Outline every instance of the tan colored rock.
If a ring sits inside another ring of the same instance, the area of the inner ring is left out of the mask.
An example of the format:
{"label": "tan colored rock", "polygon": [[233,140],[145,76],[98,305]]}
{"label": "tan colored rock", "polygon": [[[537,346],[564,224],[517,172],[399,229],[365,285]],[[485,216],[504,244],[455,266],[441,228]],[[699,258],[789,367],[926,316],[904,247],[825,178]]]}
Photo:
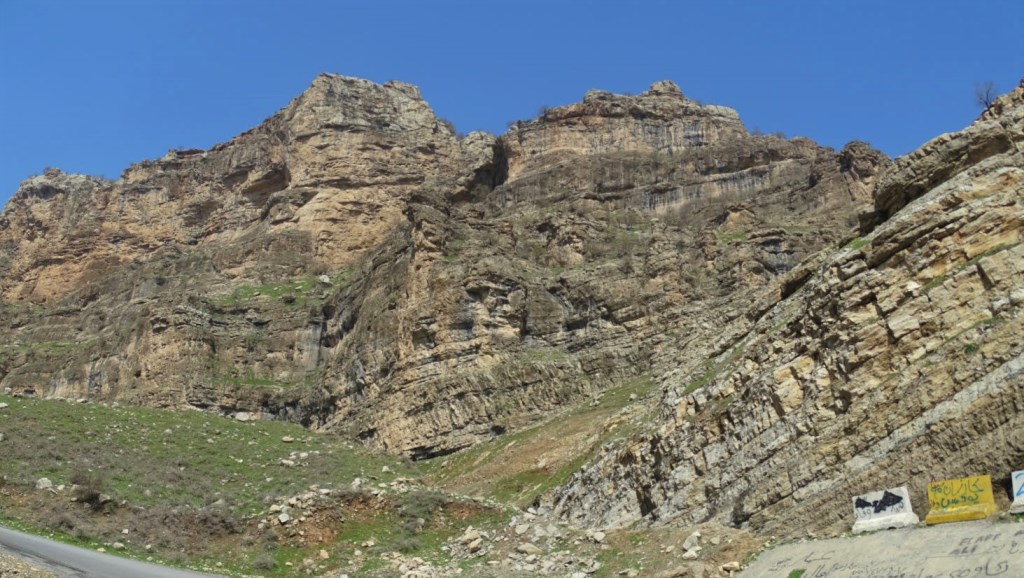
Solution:
{"label": "tan colored rock", "polygon": [[[578,476],[554,498],[557,512],[575,523],[602,527],[716,520],[789,536],[807,531],[841,531],[848,526],[850,495],[908,482],[913,500],[923,503],[927,481],[963,473],[1007,472],[1022,457],[1014,448],[1024,447],[1024,354],[1021,264],[1024,260],[1024,153],[1024,86],[1003,100],[1004,105],[961,132],[941,137],[897,161],[875,192],[874,220],[863,220],[862,238],[791,271],[782,281],[774,302],[761,302],[722,330],[716,356],[706,362],[692,352],[680,351],[681,369],[667,376],[663,427],[632,441],[627,449],[609,452]],[[685,377],[714,363],[717,373],[693,391]]]}
{"label": "tan colored rock", "polygon": [[458,176],[462,158],[456,136],[436,117],[417,92],[400,83],[382,85],[338,75],[320,75],[302,95],[258,127],[208,151],[171,151],[161,159],[133,165],[115,182],[52,171],[25,181],[4,210],[0,241],[18,247],[3,286],[4,296],[41,301],[56,299],[114,267],[148,260],[154,248],[169,244],[180,247],[218,245],[258,231],[270,237],[303,238],[315,262],[335,268],[354,264],[364,252],[380,244],[389,231],[404,220],[402,212],[410,194],[426,177],[443,173]]}
{"label": "tan colored rock", "polygon": [[521,544],[516,547],[516,551],[522,554],[529,555],[539,555],[543,553],[543,550],[529,542],[526,542]]}
{"label": "tan colored rock", "polygon": [[507,149],[510,179],[519,178],[530,164],[536,165],[539,159],[545,157],[563,158],[569,155],[588,155],[626,150],[653,153],[666,153],[710,145],[745,133],[737,112],[725,107],[702,105],[686,98],[674,83],[662,80],[636,98],[592,90],[581,103],[544,110],[539,118],[533,121],[516,123],[502,139]]}
{"label": "tan colored rock", "polygon": [[[804,259],[843,237],[885,158],[859,142],[838,153],[804,140],[748,134],[734,111],[687,100],[672,83],[658,83],[637,97],[592,91],[581,103],[555,109],[498,137],[476,132],[459,139],[409,85],[322,75],[303,94],[256,128],[207,151],[175,151],[160,159],[134,164],[115,182],[52,172],[27,182],[0,216],[0,256],[10,269],[0,276],[0,292],[10,305],[0,330],[5,342],[19,344],[0,368],[2,386],[37,395],[204,409],[222,414],[298,421],[314,428],[352,432],[365,444],[418,458],[444,455],[519,428],[672,359],[679,347],[706,352],[720,346],[718,329],[744,314],[738,303],[757,302]],[[690,404],[680,415],[729,398],[724,389],[716,399]],[[797,403],[789,386],[785,404]]]}

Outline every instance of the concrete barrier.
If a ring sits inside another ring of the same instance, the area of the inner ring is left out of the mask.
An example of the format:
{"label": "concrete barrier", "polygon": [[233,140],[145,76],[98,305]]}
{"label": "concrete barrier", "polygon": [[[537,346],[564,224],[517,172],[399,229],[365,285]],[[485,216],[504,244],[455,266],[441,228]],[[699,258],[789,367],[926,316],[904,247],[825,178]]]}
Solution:
{"label": "concrete barrier", "polygon": [[930,510],[925,520],[928,525],[950,522],[973,520],[984,518],[996,512],[997,508],[994,501],[990,475],[984,475],[929,483],[928,494]]}
{"label": "concrete barrier", "polygon": [[880,491],[872,492],[853,498],[855,521],[851,530],[855,533],[905,527],[919,523],[919,518],[913,511],[908,490],[905,486]]}
{"label": "concrete barrier", "polygon": [[1013,501],[1010,508],[1010,513],[1019,514],[1024,512],[1024,471],[1016,471],[1011,474],[1012,497]]}

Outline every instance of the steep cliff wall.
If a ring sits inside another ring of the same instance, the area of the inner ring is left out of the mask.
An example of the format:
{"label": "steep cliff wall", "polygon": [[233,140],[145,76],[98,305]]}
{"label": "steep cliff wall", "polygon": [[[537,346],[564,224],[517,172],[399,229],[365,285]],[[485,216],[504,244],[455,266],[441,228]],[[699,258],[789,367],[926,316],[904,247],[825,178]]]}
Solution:
{"label": "steep cliff wall", "polygon": [[688,101],[672,83],[658,83],[637,97],[591,92],[581,104],[553,109],[497,138],[479,132],[458,139],[408,85],[326,76],[263,125],[209,151],[186,151],[130,167],[119,181],[107,182],[54,172],[26,181],[0,220],[0,239],[10,274],[4,278],[6,344],[0,360],[4,387],[40,394],[252,413],[350,433],[367,443],[418,458],[446,454],[526,424],[673,357],[680,346],[699,348],[804,258],[846,236],[887,158],[858,142],[837,153],[806,140],[748,134],[733,111]]}
{"label": "steep cliff wall", "polygon": [[[145,261],[160,247],[218,247],[247,235],[302,238],[309,246],[302,258],[330,269],[355,264],[367,250],[376,247],[401,218],[405,199],[429,176],[441,174],[458,176],[464,164],[461,147],[450,127],[436,117],[413,86],[395,82],[379,86],[368,81],[334,75],[320,75],[308,90],[258,127],[208,151],[171,151],[163,158],[133,165],[115,182],[51,171],[26,181],[5,208],[0,223],[0,244],[9,258],[8,270],[0,285],[6,299],[39,302],[55,300],[125,264]],[[262,257],[258,254],[236,256],[232,276],[244,276]]]}
{"label": "steep cliff wall", "polygon": [[[606,96],[546,112],[543,118],[517,125],[499,139],[497,164],[508,179],[455,183],[437,180],[422,188],[408,211],[409,223],[392,245],[377,256],[367,275],[336,305],[325,334],[330,346],[323,381],[335,398],[336,409],[326,421],[327,427],[346,427],[366,442],[418,457],[446,454],[523,425],[625,377],[649,370],[682,339],[699,341],[723,319],[739,314],[732,299],[749,299],[808,255],[843,235],[885,157],[858,143],[838,154],[805,140],[747,135],[735,115],[688,102],[671,83],[661,83],[637,97]],[[706,122],[711,110],[726,126],[703,131],[718,137],[690,142],[676,138],[673,127]],[[523,154],[543,142],[559,144],[551,154]],[[610,133],[640,136],[604,142]],[[863,164],[859,175],[851,171],[852,158]],[[633,112],[622,118],[620,107]]]}
{"label": "steep cliff wall", "polygon": [[916,503],[925,503],[924,489],[929,479],[988,473],[999,479],[1024,461],[1024,287],[1021,274],[1024,261],[1024,85],[963,131],[938,137],[896,163],[879,182],[862,235],[837,250],[828,251],[787,274],[774,291],[722,332],[708,361],[680,352],[681,369],[665,374],[662,425],[578,474],[556,499],[558,511],[577,523],[597,526],[714,520],[751,526],[782,535],[847,527],[850,495],[909,483]]}

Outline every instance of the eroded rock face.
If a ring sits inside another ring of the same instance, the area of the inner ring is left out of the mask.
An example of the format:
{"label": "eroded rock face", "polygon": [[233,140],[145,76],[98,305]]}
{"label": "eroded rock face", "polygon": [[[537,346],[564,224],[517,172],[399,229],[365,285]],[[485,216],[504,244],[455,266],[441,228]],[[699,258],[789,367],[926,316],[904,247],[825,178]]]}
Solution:
{"label": "eroded rock face", "polygon": [[40,395],[109,399],[294,420],[315,427],[346,432],[372,445],[415,457],[443,455],[515,429],[674,358],[680,349],[700,349],[801,261],[847,235],[887,158],[859,142],[838,153],[809,141],[747,134],[734,111],[688,101],[672,83],[658,83],[637,97],[591,92],[582,103],[550,111],[498,138],[478,132],[458,139],[429,109],[413,86],[324,75],[302,95],[259,127],[209,151],[181,151],[129,168],[118,182],[99,181],[55,172],[28,182],[4,212],[0,238],[11,274],[4,279],[6,348],[0,362],[3,385]]}
{"label": "eroded rock face", "polygon": [[[309,247],[304,259],[330,269],[354,265],[367,250],[377,247],[402,218],[406,198],[428,177],[440,174],[459,176],[464,166],[472,173],[476,167],[463,162],[462,149],[448,125],[437,118],[415,88],[402,83],[375,84],[368,81],[335,75],[320,75],[306,92],[258,127],[208,151],[172,151],[160,159],[130,166],[118,181],[106,181],[52,171],[26,181],[4,210],[0,223],[0,245],[10,257],[9,269],[0,285],[7,300],[53,301],[98,278],[120,265],[147,260],[154,251],[164,247],[218,247],[245,237],[302,239]],[[262,257],[258,254],[236,256],[232,276],[242,277]]]}
{"label": "eroded rock face", "polygon": [[1011,93],[965,131],[939,137],[898,161],[879,183],[864,235],[789,272],[775,291],[724,331],[711,348],[716,355],[702,366],[698,356],[679,356],[683,369],[666,374],[662,426],[583,470],[557,498],[557,508],[565,517],[584,525],[620,526],[642,520],[650,524],[715,520],[749,525],[781,535],[847,528],[850,495],[909,483],[914,500],[923,503],[928,480],[984,473],[1003,475],[1024,460],[1024,281],[1024,154],[1024,86]]}
{"label": "eroded rock face", "polygon": [[[716,138],[684,150],[626,138],[613,146],[573,149],[516,160],[523,124],[498,139],[498,164],[505,163],[507,178],[492,187],[438,180],[425,185],[409,205],[409,225],[375,258],[368,274],[345,294],[326,324],[325,339],[331,349],[322,381],[330,386],[335,406],[324,427],[347,429],[368,443],[419,458],[449,453],[519,427],[622,379],[653,367],[681,341],[699,341],[741,310],[730,301],[750,299],[818,248],[843,236],[860,203],[867,202],[874,174],[888,159],[860,143],[837,154],[806,141],[747,135],[733,113],[732,137],[723,128]],[[598,143],[611,122],[623,134],[668,134],[691,113],[701,122],[709,109],[684,100],[670,85],[660,84],[639,97],[602,96],[617,107],[582,105],[548,113],[549,119],[527,123],[553,142]],[[620,117],[618,109],[649,108],[663,116]],[[574,124],[564,126],[554,120],[566,110],[577,110]]]}
{"label": "eroded rock face", "polygon": [[594,90],[587,93],[583,102],[545,110],[537,120],[515,123],[503,137],[510,179],[518,178],[533,164],[550,164],[575,156],[627,151],[672,154],[736,139],[747,134],[735,110],[720,106],[705,106],[686,98],[675,84],[669,81],[654,83],[647,91],[635,97]]}

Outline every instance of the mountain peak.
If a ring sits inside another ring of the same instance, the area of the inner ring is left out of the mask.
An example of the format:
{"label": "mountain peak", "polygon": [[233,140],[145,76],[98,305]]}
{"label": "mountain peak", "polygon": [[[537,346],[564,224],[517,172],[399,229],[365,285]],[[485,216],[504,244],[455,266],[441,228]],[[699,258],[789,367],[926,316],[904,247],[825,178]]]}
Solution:
{"label": "mountain peak", "polygon": [[664,80],[653,83],[641,96],[675,96],[680,98],[684,98],[684,96],[677,84],[669,80]]}

